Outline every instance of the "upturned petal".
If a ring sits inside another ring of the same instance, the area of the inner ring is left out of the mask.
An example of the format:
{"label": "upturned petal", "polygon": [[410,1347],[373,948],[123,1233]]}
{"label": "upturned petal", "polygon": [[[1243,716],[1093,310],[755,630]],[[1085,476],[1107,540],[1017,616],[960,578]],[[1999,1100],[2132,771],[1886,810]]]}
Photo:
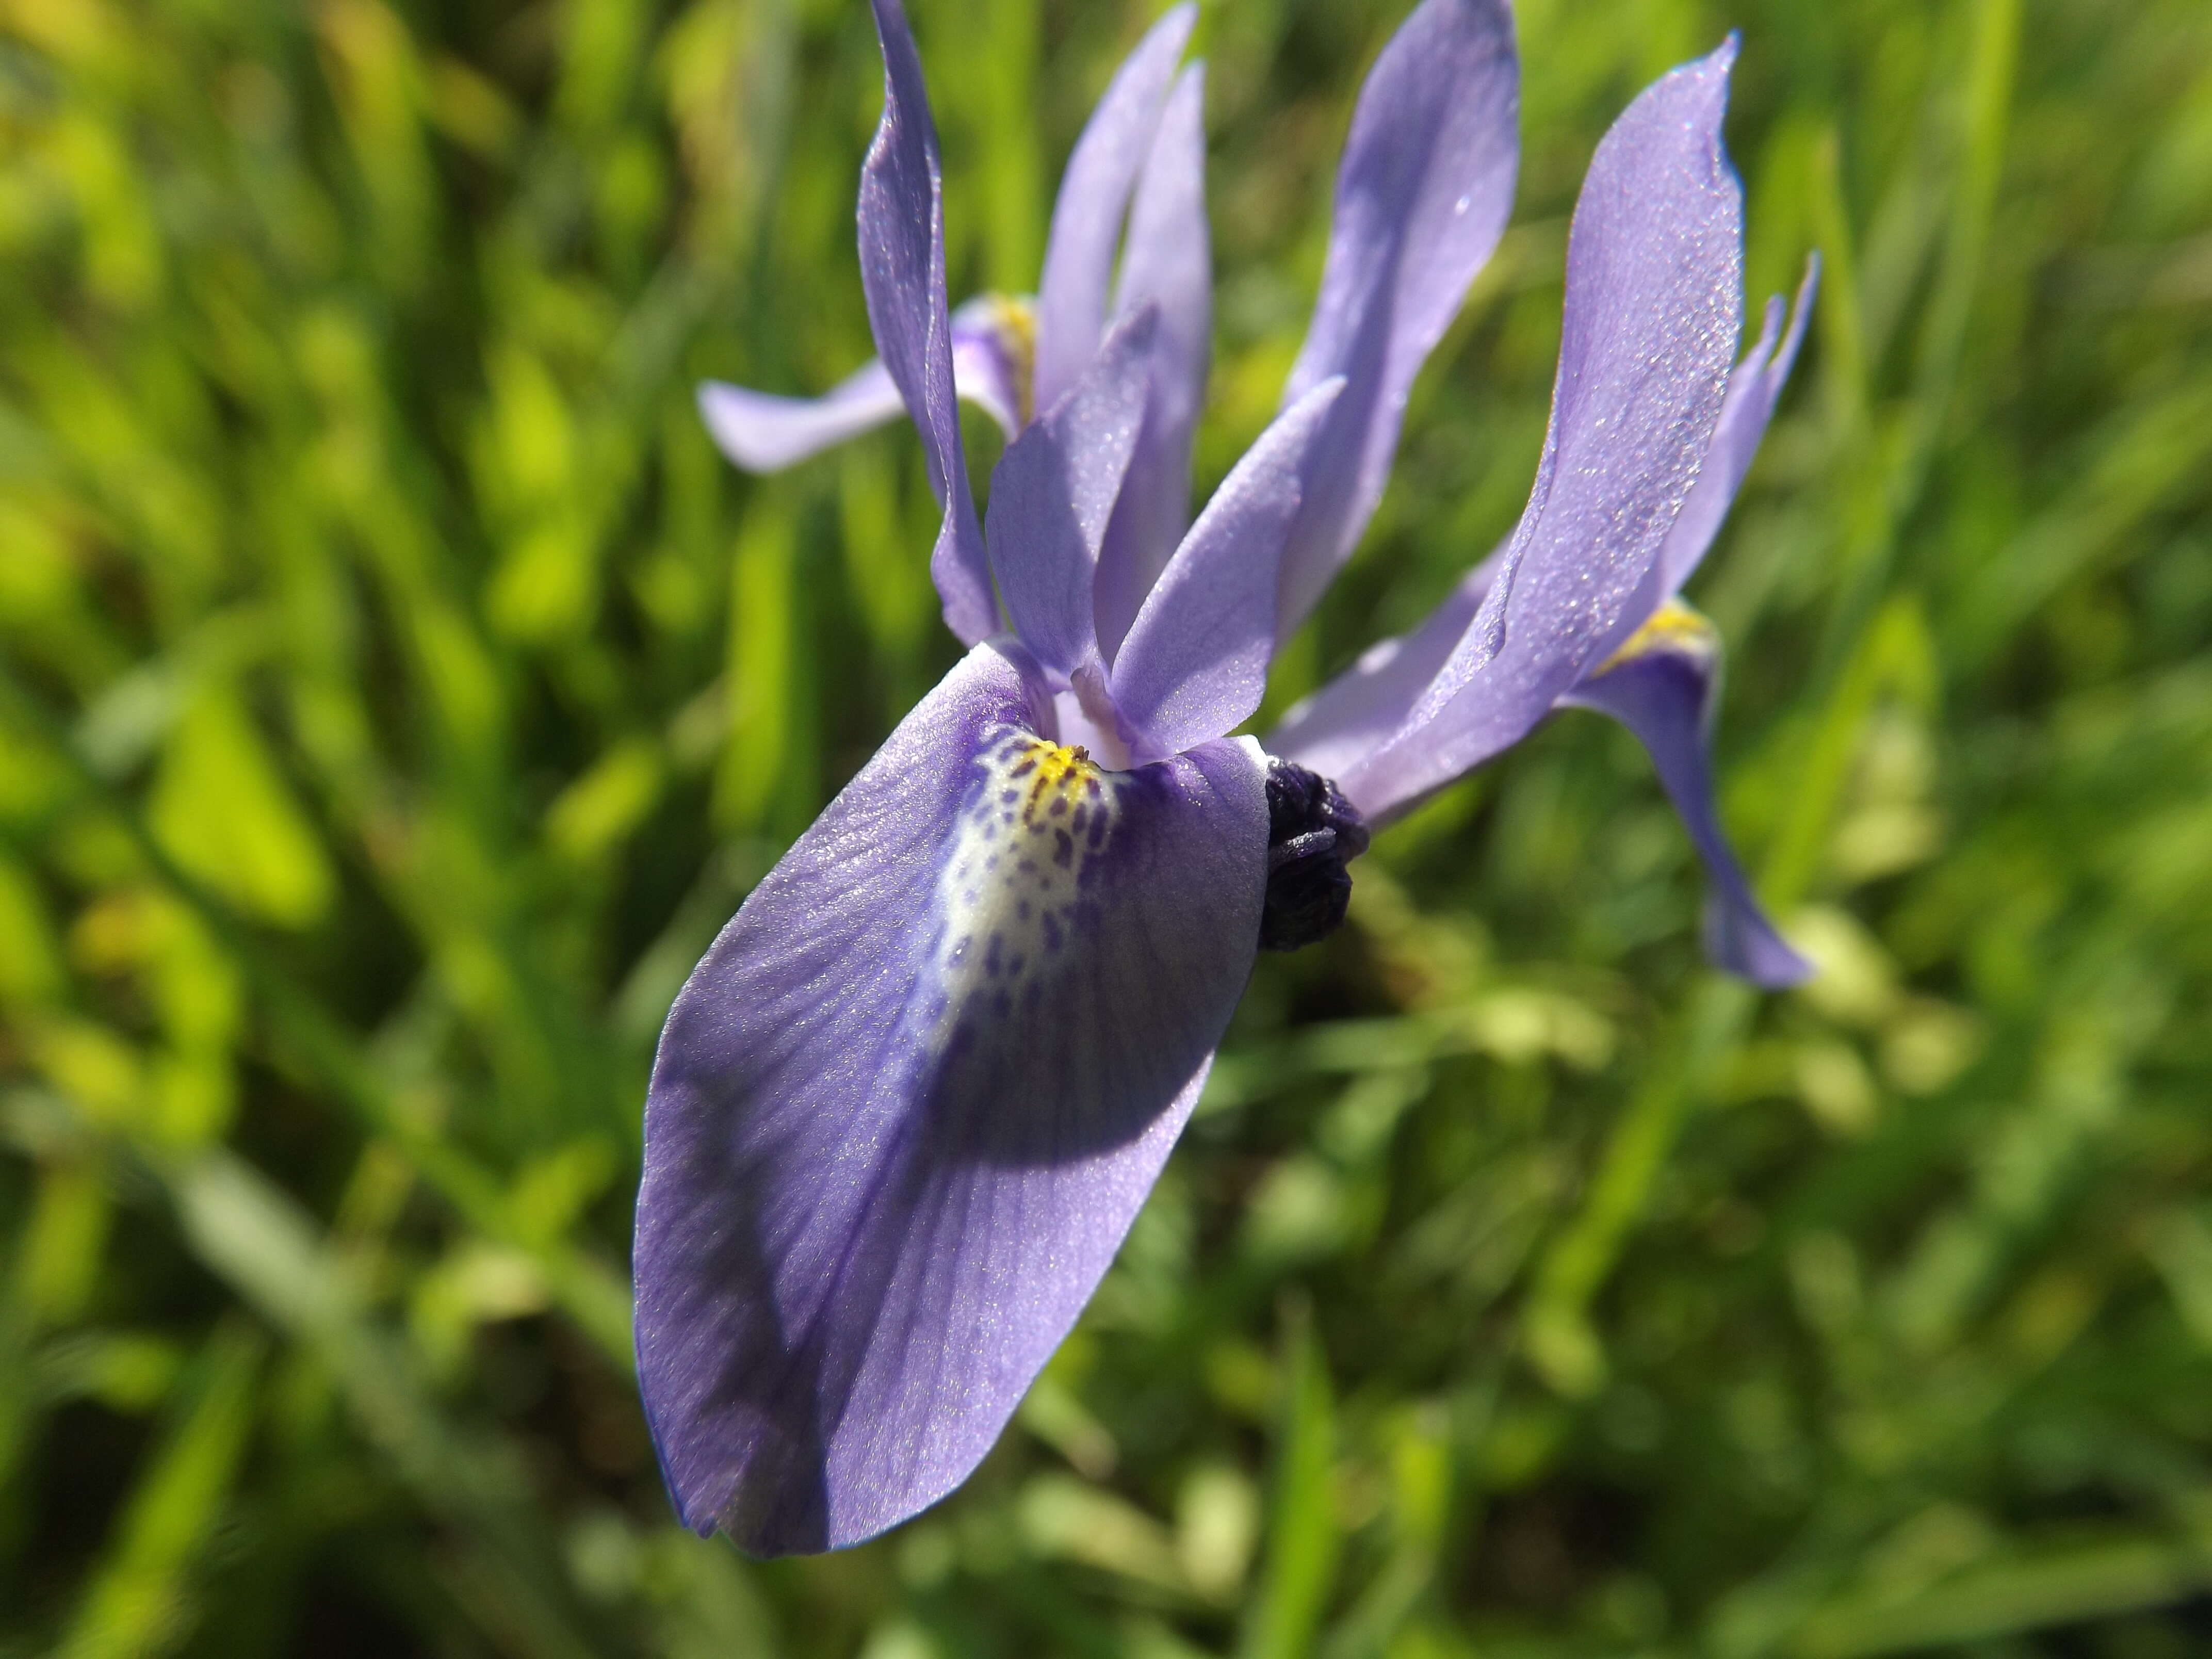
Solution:
{"label": "upturned petal", "polygon": [[1308,470],[1306,499],[1283,566],[1280,636],[1286,637],[1304,618],[1358,540],[1384,489],[1413,380],[1496,245],[1508,216],[1516,173],[1518,73],[1510,11],[1504,0],[1424,0],[1379,55],[1358,100],[1339,175],[1330,244],[1312,324],[1283,395],[1287,405],[1324,379],[1343,375],[1347,389],[1316,441],[1316,464]]}
{"label": "upturned petal", "polygon": [[1816,254],[1810,258],[1778,348],[1784,304],[1779,295],[1769,299],[1759,338],[1733,372],[1705,463],[1661,553],[1659,586],[1668,596],[1679,591],[1708,551],[1753,462],[1777,402],[1792,369],[1817,293],[1820,262]]}
{"label": "upturned petal", "polygon": [[819,398],[787,398],[714,380],[701,384],[697,394],[700,413],[719,449],[735,464],[757,474],[777,471],[888,421],[904,409],[902,395],[879,359],[870,362]]}
{"label": "upturned petal", "polygon": [[1092,593],[1098,555],[1143,419],[1158,322],[1157,308],[1147,306],[1119,325],[1076,385],[1008,447],[994,472],[986,536],[1001,595],[1015,629],[1042,665],[1064,679],[1096,651]]}
{"label": "upturned petal", "polygon": [[1158,307],[1161,322],[1152,358],[1152,389],[1129,470],[1101,552],[1094,601],[1098,639],[1105,660],[1111,662],[1144,599],[1188,526],[1193,435],[1204,401],[1210,354],[1210,246],[1204,193],[1203,65],[1191,64],[1180,76],[1162,113],[1130,213],[1115,310],[1122,317],[1147,304]]}
{"label": "upturned petal", "polygon": [[1570,233],[1560,360],[1549,428],[1530,500],[1481,608],[1396,738],[1339,780],[1370,820],[1387,817],[1521,738],[1662,597],[1649,589],[1658,554],[1687,496],[1716,430],[1741,315],[1741,193],[1721,141],[1734,37],[1713,55],[1670,72],[1638,97],[1598,146]]}
{"label": "upturned petal", "polygon": [[1053,215],[1038,293],[1036,401],[1047,409],[1075,384],[1099,348],[1113,264],[1132,190],[1146,160],[1161,109],[1198,13],[1195,5],[1184,3],[1163,15],[1119,68],[1080,135],[1066,168]]}
{"label": "upturned petal", "polygon": [[[733,463],[757,474],[777,471],[883,423],[904,410],[904,398],[880,359],[870,362],[819,398],[788,398],[717,381],[703,382],[697,392],[701,414],[719,448]],[[956,393],[983,409],[1010,438],[1025,421],[1033,325],[1028,301],[988,294],[969,301],[951,314],[951,349]]]}
{"label": "upturned petal", "polygon": [[1259,707],[1274,640],[1274,599],[1279,559],[1301,499],[1299,468],[1344,386],[1340,380],[1322,382],[1275,419],[1223,482],[1146,599],[1110,672],[1112,699],[1139,760],[1170,754],[1231,730]]}
{"label": "upturned petal", "polygon": [[1183,1124],[1252,963],[1261,923],[1269,830],[1262,763],[1249,743],[1217,742],[1162,764],[1111,775],[1036,735],[1021,674],[987,646],[959,664],[744,902],[679,996],[663,1033],[648,1100],[635,1255],[640,1380],[661,1464],[684,1521],[763,1555],[844,1546],[876,1534],[939,1498],[975,1467],[1096,1285]]}
{"label": "upturned petal", "polygon": [[[1352,667],[1291,709],[1267,742],[1267,750],[1330,777],[1340,776],[1397,733],[1480,609],[1507,550],[1501,545],[1473,569],[1413,631],[1371,646]],[[1712,540],[1750,464],[1796,354],[1817,286],[1816,255],[1800,289],[1786,335],[1782,331],[1782,301],[1770,300],[1760,337],[1735,368],[1697,481],[1662,549],[1656,585],[1671,595],[1693,570]]]}
{"label": "upturned petal", "polygon": [[970,493],[959,425],[945,271],[939,153],[917,56],[899,0],[872,0],[885,72],[884,111],[862,170],[858,213],[860,267],[871,324],[882,361],[922,436],[929,480],[945,511],[930,564],[947,624],[963,642],[971,644],[996,630],[997,620],[987,560]]}
{"label": "upturned petal", "polygon": [[1784,941],[1761,908],[1717,821],[1710,758],[1710,732],[1723,663],[1719,635],[1706,618],[1676,600],[1656,611],[1613,659],[1561,700],[1568,705],[1598,709],[1623,723],[1651,754],[1662,781],[1710,872],[1714,889],[1705,908],[1706,951],[1717,964],[1763,987],[1781,988],[1797,983],[1810,974],[1810,965]]}

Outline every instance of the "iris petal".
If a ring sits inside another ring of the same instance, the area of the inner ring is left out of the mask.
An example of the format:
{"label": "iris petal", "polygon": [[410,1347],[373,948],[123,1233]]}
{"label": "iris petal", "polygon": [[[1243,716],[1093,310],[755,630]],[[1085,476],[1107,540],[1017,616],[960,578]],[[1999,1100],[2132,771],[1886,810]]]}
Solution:
{"label": "iris petal", "polygon": [[1386,483],[1412,382],[1504,231],[1517,171],[1518,70],[1510,11],[1504,0],[1424,0],[1382,52],[1361,90],[1340,169],[1328,253],[1311,325],[1283,396],[1286,405],[1331,375],[1348,382],[1328,427],[1317,435],[1304,506],[1284,562],[1280,635],[1285,638],[1308,612],[1364,531]]}
{"label": "iris petal", "polygon": [[1797,355],[1817,291],[1820,263],[1816,254],[1808,261],[1787,327],[1777,347],[1783,303],[1778,295],[1769,301],[1760,338],[1732,374],[1707,458],[1660,555],[1661,586],[1668,596],[1678,591],[1704,558],[1747,473]]}
{"label": "iris petal", "polygon": [[1262,763],[1249,743],[1217,742],[1158,766],[1107,775],[1035,735],[1021,674],[988,645],[959,664],[746,901],[683,990],[664,1030],[649,1096],[635,1255],[640,1379],[663,1469],[684,1520],[763,1555],[844,1546],[875,1534],[937,1500],[974,1468],[1095,1287],[1179,1133],[1254,961],[1266,878],[1267,821]]}
{"label": "iris petal", "polygon": [[1095,652],[1093,585],[1099,550],[1142,423],[1159,313],[1149,305],[1118,325],[1075,386],[1009,446],[994,471],[988,507],[988,544],[1008,616],[1023,641],[1045,667],[1065,678]]}
{"label": "iris petal", "polygon": [[1106,662],[1112,661],[1141,603],[1188,526],[1193,434],[1203,405],[1210,349],[1210,251],[1204,191],[1203,65],[1185,68],[1165,105],[1132,207],[1116,299],[1117,315],[1156,304],[1161,320],[1144,422],[1101,556],[1094,598],[1097,637]]}
{"label": "iris petal", "polygon": [[1498,570],[1505,550],[1502,545],[1462,577],[1442,602],[1409,634],[1382,640],[1363,653],[1352,666],[1292,708],[1266,742],[1267,750],[1329,778],[1340,777],[1396,734],[1478,612]]}
{"label": "iris petal", "polygon": [[1710,729],[1722,662],[1718,634],[1704,617],[1676,601],[1662,607],[1614,659],[1561,700],[1565,703],[1606,712],[1628,727],[1651,754],[1662,783],[1709,870],[1713,884],[1705,927],[1707,952],[1717,964],[1763,987],[1779,988],[1798,983],[1811,972],[1810,965],[1783,940],[1759,905],[1717,821],[1710,759]]}
{"label": "iris petal", "polygon": [[1167,755],[1228,732],[1259,707],[1273,642],[1279,561],[1301,499],[1299,469],[1344,386],[1334,379],[1315,387],[1272,423],[1222,483],[1144,602],[1111,672],[1114,706],[1136,740],[1133,751],[1140,760]]}
{"label": "iris petal", "polygon": [[[888,421],[904,410],[904,398],[880,359],[871,361],[821,398],[787,398],[714,380],[702,384],[698,395],[701,413],[719,448],[733,463],[757,474],[780,471]],[[955,392],[984,410],[1011,440],[1022,423],[1027,368],[1022,301],[986,295],[966,302],[951,316]]]}
{"label": "iris petal", "polygon": [[[1474,568],[1413,631],[1371,646],[1352,667],[1292,708],[1267,742],[1268,750],[1332,778],[1340,776],[1398,732],[1482,605],[1506,550],[1502,545]],[[1698,477],[1661,552],[1656,585],[1670,596],[1702,559],[1745,476],[1796,356],[1817,285],[1818,263],[1814,258],[1800,288],[1786,333],[1782,329],[1782,301],[1771,300],[1759,339],[1735,368]]]}
{"label": "iris petal", "polygon": [[927,475],[945,513],[930,563],[947,624],[965,644],[995,632],[997,620],[981,530],[976,520],[960,434],[945,270],[939,153],[917,56],[899,0],[872,0],[885,71],[884,110],[862,170],[858,212],[860,266],[871,324],[882,361],[923,438]]}
{"label": "iris petal", "polygon": [[779,471],[890,420],[904,408],[901,392],[879,360],[871,361],[819,398],[787,398],[714,380],[702,384],[697,393],[700,412],[719,449],[735,464],[757,474]]}
{"label": "iris petal", "polygon": [[1570,235],[1561,350],[1552,417],[1531,499],[1481,609],[1395,738],[1339,781],[1369,818],[1386,817],[1517,740],[1605,653],[1605,647],[1663,598],[1648,588],[1659,551],[1696,477],[1716,428],[1741,316],[1741,192],[1721,143],[1733,39],[1713,54],[1669,73],[1639,96],[1601,141],[1586,178]]}
{"label": "iris petal", "polygon": [[1161,109],[1196,18],[1196,5],[1183,4],[1161,16],[1119,68],[1080,135],[1066,168],[1053,215],[1039,287],[1036,394],[1039,407],[1048,407],[1073,386],[1099,348],[1114,258],[1131,193],[1146,159]]}

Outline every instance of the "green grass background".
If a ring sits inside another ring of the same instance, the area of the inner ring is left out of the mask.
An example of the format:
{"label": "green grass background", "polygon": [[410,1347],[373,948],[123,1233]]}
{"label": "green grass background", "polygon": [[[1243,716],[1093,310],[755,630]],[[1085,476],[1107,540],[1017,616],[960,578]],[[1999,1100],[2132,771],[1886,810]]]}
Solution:
{"label": "green grass background", "polygon": [[[981,1471],[940,1510],[860,1551],[763,1567],[672,1524],[638,1415],[628,1362],[626,1241],[649,1046],[680,979],[739,897],[953,657],[924,573],[935,515],[903,428],[762,483],[717,459],[691,409],[699,377],[818,390],[867,353],[851,211],[880,76],[859,0],[3,0],[0,47],[0,1655],[1126,1656],[2179,1659],[2212,1647],[2212,7],[2168,0],[1522,0],[1524,163],[1513,228],[1417,389],[1398,474],[1360,556],[1275,672],[1275,709],[1430,604],[1515,518],[1539,448],[1556,347],[1566,214],[1596,137],[1648,78],[1742,27],[1730,141],[1747,185],[1753,303],[1823,251],[1827,276],[1806,356],[1735,518],[1693,591],[1733,647],[1720,742],[1728,823],[1820,977],[1765,999],[1705,970],[1694,947],[1700,876],[1638,750],[1595,717],[1567,716],[1380,841],[1335,939],[1260,968],[1199,1116],[1093,1306]],[[1218,332],[1202,487],[1264,423],[1304,325],[1349,104],[1401,0],[1206,0]],[[953,292],[1031,286],[1059,164],[1147,0],[915,0],[945,150]]]}

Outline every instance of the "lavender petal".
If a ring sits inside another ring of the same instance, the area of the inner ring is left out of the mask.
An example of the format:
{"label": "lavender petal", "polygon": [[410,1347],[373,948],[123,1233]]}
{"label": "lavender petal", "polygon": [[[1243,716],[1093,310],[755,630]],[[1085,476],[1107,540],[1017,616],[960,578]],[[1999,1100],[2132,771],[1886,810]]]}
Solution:
{"label": "lavender petal", "polygon": [[1253,744],[1222,742],[1132,774],[1101,774],[1032,735],[1022,676],[988,646],[958,665],[747,900],[680,994],[663,1035],[648,1099],[635,1255],[639,1379],[663,1469],[684,1522],[763,1555],[837,1547],[872,1536],[938,1500],[975,1468],[1096,1286],[1187,1117],[1255,955],[1267,862],[1264,769]]}
{"label": "lavender petal", "polygon": [[1258,707],[1273,644],[1279,562],[1301,499],[1298,469],[1343,388],[1341,380],[1323,381],[1275,419],[1232,470],[1175,553],[1139,611],[1112,669],[1111,688],[1115,706],[1136,740],[1132,752],[1139,759],[1169,755],[1231,730]]}
{"label": "lavender petal", "polygon": [[1023,641],[1046,669],[1065,678],[1094,650],[1092,587],[1098,554],[1142,422],[1158,319],[1149,306],[1117,325],[1078,383],[1008,447],[994,473],[986,538],[1007,615]]}
{"label": "lavender petal", "polygon": [[1778,348],[1782,302],[1778,295],[1768,301],[1759,340],[1734,370],[1705,465],[1659,556],[1661,587],[1669,595],[1678,591],[1704,558],[1749,470],[1780,394],[1792,370],[1817,291],[1819,264],[1817,254],[1809,259]]}
{"label": "lavender petal", "polygon": [[1638,97],[1599,144],[1577,207],[1569,243],[1562,347],[1550,425],[1530,500],[1481,609],[1397,736],[1339,781],[1369,819],[1385,818],[1518,739],[1664,597],[1653,580],[1657,558],[1701,467],[1721,410],[1741,312],[1741,192],[1721,141],[1734,37],[1713,54],[1670,72]]}
{"label": "lavender petal", "polygon": [[1210,356],[1211,263],[1205,199],[1204,66],[1192,64],[1179,76],[1162,113],[1132,206],[1115,304],[1117,317],[1156,304],[1161,317],[1150,397],[1123,489],[1102,549],[1094,599],[1097,635],[1104,659],[1110,664],[1142,602],[1188,526],[1193,435],[1204,401]]}
{"label": "lavender petal", "polygon": [[899,0],[872,0],[885,71],[884,112],[862,170],[858,212],[860,266],[871,323],[882,361],[921,434],[931,484],[945,511],[930,564],[948,625],[964,643],[972,643],[995,631],[998,623],[981,531],[976,520],[960,434],[945,270],[939,150],[917,56]]}
{"label": "lavender petal", "polygon": [[[716,381],[703,382],[697,394],[701,414],[720,450],[734,464],[755,474],[776,472],[883,423],[902,411],[905,400],[881,360],[872,360],[820,398],[799,399]],[[1011,439],[1021,424],[1026,366],[1020,357],[1018,342],[1009,342],[1003,313],[1017,301],[987,295],[967,302],[951,315],[951,349],[956,395],[978,404]]]}
{"label": "lavender petal", "polygon": [[1386,483],[1412,382],[1497,243],[1509,214],[1517,167],[1518,70],[1510,10],[1504,0],[1424,0],[1385,46],[1360,94],[1339,173],[1330,244],[1314,318],[1284,394],[1285,405],[1328,377],[1343,375],[1347,386],[1328,425],[1316,436],[1316,465],[1308,469],[1305,501],[1284,563],[1279,634],[1285,638],[1310,611],[1363,532]]}
{"label": "lavender petal", "polygon": [[1662,608],[1619,657],[1562,698],[1563,704],[1597,709],[1622,722],[1651,754],[1661,780],[1708,869],[1714,886],[1705,912],[1706,951],[1717,965],[1765,988],[1780,988],[1800,982],[1812,967],[1782,939],[1754,896],[1717,820],[1710,758],[1710,729],[1722,663],[1719,640],[1710,622],[1678,602]]}
{"label": "lavender petal", "polygon": [[1486,597],[1504,555],[1502,545],[1462,577],[1441,603],[1413,631],[1374,644],[1348,669],[1291,708],[1264,744],[1267,751],[1331,779],[1344,775],[1358,762],[1386,743],[1402,727],[1416,702],[1451,653]]}
{"label": "lavender petal", "polygon": [[777,471],[881,424],[902,411],[904,404],[897,387],[879,361],[872,361],[819,398],[791,398],[714,380],[701,384],[697,394],[700,413],[719,449],[734,464],[755,474]]}
{"label": "lavender petal", "polygon": [[1098,349],[1104,322],[1110,272],[1132,188],[1146,158],[1161,108],[1198,13],[1195,4],[1182,4],[1163,15],[1124,61],[1103,94],[1071,155],[1055,204],[1039,288],[1036,398],[1040,407],[1048,407],[1074,385]]}

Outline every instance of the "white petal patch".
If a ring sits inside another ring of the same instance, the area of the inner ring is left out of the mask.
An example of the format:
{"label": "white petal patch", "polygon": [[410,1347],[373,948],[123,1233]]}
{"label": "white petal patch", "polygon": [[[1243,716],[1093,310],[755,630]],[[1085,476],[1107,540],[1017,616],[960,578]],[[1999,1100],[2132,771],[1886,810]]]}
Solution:
{"label": "white petal patch", "polygon": [[940,931],[935,979],[949,1012],[988,1008],[999,1016],[1015,1016],[1035,1009],[1055,968],[1065,964],[1075,934],[1095,928],[1097,901],[1091,890],[1124,807],[1126,775],[1104,770],[1080,747],[1064,746],[1012,725],[988,734],[976,765],[981,774],[957,823],[939,884]]}

